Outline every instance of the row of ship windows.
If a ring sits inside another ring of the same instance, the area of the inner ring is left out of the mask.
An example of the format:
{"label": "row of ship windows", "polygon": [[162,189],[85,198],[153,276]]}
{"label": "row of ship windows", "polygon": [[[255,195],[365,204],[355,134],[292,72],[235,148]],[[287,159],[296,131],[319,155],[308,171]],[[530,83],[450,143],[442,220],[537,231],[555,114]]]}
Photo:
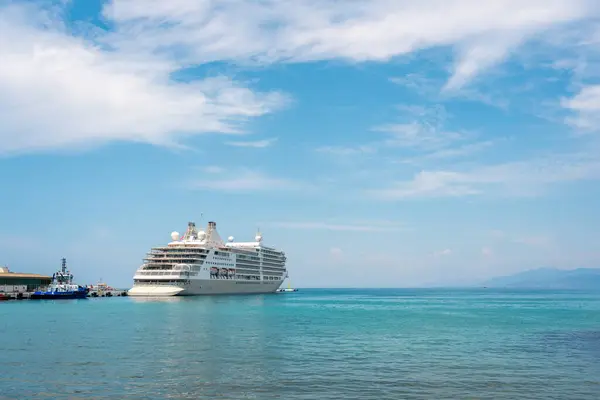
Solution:
{"label": "row of ship windows", "polygon": [[[227,277],[223,276],[211,276],[210,279],[223,280],[233,279],[244,280],[259,280],[260,282],[260,276],[246,275],[234,275],[236,276],[231,276]],[[281,280],[281,278],[275,277],[265,276],[264,275],[263,280]]]}
{"label": "row of ship windows", "polygon": [[[277,273],[285,270],[285,268],[281,266],[282,267],[261,266],[255,265],[257,266],[239,265],[235,266],[231,264],[226,265],[227,266],[234,268],[239,271],[254,271],[261,270],[265,272],[273,272]],[[148,271],[154,271],[163,270],[169,271],[173,270],[172,266],[158,265],[148,265],[142,269]],[[197,266],[192,266],[189,271],[199,271],[201,267]],[[203,270],[208,270],[211,266],[207,265]],[[182,272],[188,271],[184,269]],[[180,271],[179,269],[176,271]]]}
{"label": "row of ship windows", "polygon": [[204,259],[208,256],[207,255],[185,254],[162,254],[160,255],[152,254],[147,258],[154,259],[163,259],[167,258],[182,259],[182,258],[189,259]]}
{"label": "row of ship windows", "polygon": [[[184,275],[188,274],[188,272],[182,271],[141,271],[136,274],[141,275]],[[199,273],[191,273],[191,275],[196,275]]]}
{"label": "row of ship windows", "polygon": [[[252,257],[256,257],[261,254],[264,257],[285,257],[284,253],[273,253],[261,252],[257,253],[246,251],[235,251],[228,253],[219,252],[218,251],[212,254],[216,257],[223,257],[228,258],[235,254],[239,256]],[[171,254],[193,254],[197,255],[201,254],[205,255],[211,253],[207,251],[200,251],[188,249],[172,249],[165,251],[149,251],[148,254],[158,255]]]}
{"label": "row of ship windows", "polygon": [[[155,257],[164,257],[173,256],[184,257],[182,256],[191,257],[200,257],[205,258],[207,255],[207,253],[186,252],[180,251],[182,252],[161,252],[159,253],[155,252],[151,252],[147,255]],[[237,253],[237,258],[248,259],[259,259],[259,256],[246,254]],[[266,254],[262,254],[262,258],[278,259],[282,259],[286,257],[280,255]],[[231,256],[223,256],[213,255],[214,258],[222,259],[226,260],[231,259]]]}
{"label": "row of ship windows", "polygon": [[261,268],[263,269],[256,267],[257,268],[247,267],[242,267],[238,266],[234,269],[236,269],[236,271],[241,271],[256,272],[261,270],[265,273],[276,273],[276,274],[281,272],[285,270],[282,268]]}
{"label": "row of ship windows", "polygon": [[[177,275],[196,276],[200,274],[198,272],[178,271],[161,271],[157,270],[153,271],[149,271],[138,271],[137,274],[140,275],[154,276],[171,275]],[[236,275],[240,276],[245,275],[251,275],[260,276],[260,270],[239,269],[239,267],[236,271]],[[281,276],[279,271],[263,271],[263,276]],[[269,275],[273,273],[275,275]]]}
{"label": "row of ship windows", "polygon": [[[209,253],[211,250],[206,249],[190,247],[176,248],[170,247],[165,248],[156,248],[150,251],[153,253],[181,252],[205,253]],[[259,253],[279,256],[286,254],[283,252],[274,250],[272,249],[262,248],[260,249],[254,249],[254,253]],[[240,251],[244,251],[249,253],[253,250],[234,249],[228,250],[230,251],[216,250],[213,254],[220,255],[224,254],[228,255],[233,252]]]}
{"label": "row of ship windows", "polygon": [[[207,265],[222,265],[233,266],[238,265],[257,266],[262,265],[266,267],[277,268],[283,267],[285,263],[267,262],[261,262],[238,261],[237,263],[216,261],[205,261],[204,264]],[[148,259],[144,261],[149,265],[154,264],[158,264],[162,265],[167,264],[177,264],[183,261],[191,264],[195,264],[198,260],[175,260],[177,259],[164,260]],[[202,265],[202,262],[198,263]]]}
{"label": "row of ship windows", "polygon": [[[240,268],[236,268],[236,271],[241,272],[257,273],[262,270],[259,270],[261,269]],[[285,270],[266,270],[262,269],[263,274],[279,274]]]}
{"label": "row of ship windows", "polygon": [[[162,255],[151,255],[145,259],[149,260],[156,260],[177,259],[198,260],[205,259],[208,257],[205,255],[188,255],[182,254],[180,255],[166,254]],[[259,262],[262,260],[258,257],[249,257],[239,256],[235,259],[238,261],[244,261]],[[286,260],[283,258],[263,257],[262,262],[281,262]],[[231,258],[214,257],[214,259],[225,261],[232,261]]]}
{"label": "row of ship windows", "polygon": [[[269,267],[263,266],[262,268],[259,266],[243,266],[237,265],[239,266],[235,266],[235,269],[240,270],[262,270],[266,272],[280,272],[286,269],[282,267]],[[163,270],[170,271],[174,269],[170,266],[159,265],[153,266],[155,265],[150,265],[143,268],[143,270],[148,271],[154,271]],[[190,271],[200,271],[200,266],[196,266],[191,268],[190,267]],[[187,269],[178,269],[175,271],[181,271],[186,273]],[[209,267],[204,268],[206,271]]]}
{"label": "row of ship windows", "polygon": [[280,262],[273,262],[268,261],[261,263],[264,265],[276,265],[274,266],[282,265],[282,263]]}
{"label": "row of ship windows", "polygon": [[231,263],[217,262],[206,262],[205,265],[216,266],[223,266],[234,267],[235,265]]}
{"label": "row of ship windows", "polygon": [[[256,279],[260,280],[260,274],[254,275],[251,270],[248,272],[242,272],[235,275],[227,276],[228,277],[220,276],[215,276],[211,275],[211,279]],[[142,271],[137,274],[143,276],[156,276],[173,275],[173,272],[146,272]],[[282,279],[281,275],[275,276],[267,275],[263,275],[263,280],[278,280]],[[198,273],[185,273],[181,275],[192,276],[197,276]],[[161,280],[161,282],[167,282],[162,280]],[[178,273],[175,274],[178,275]]]}
{"label": "row of ship windows", "polygon": [[169,248],[167,249],[155,249],[150,251],[151,254],[157,254],[176,253],[203,253],[207,254],[209,252],[208,250],[191,248]]}

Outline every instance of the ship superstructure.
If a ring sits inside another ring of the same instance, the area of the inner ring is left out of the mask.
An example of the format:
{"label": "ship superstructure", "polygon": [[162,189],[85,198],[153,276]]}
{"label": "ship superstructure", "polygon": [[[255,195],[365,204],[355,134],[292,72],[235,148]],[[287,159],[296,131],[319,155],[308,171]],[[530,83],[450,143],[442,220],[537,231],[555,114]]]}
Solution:
{"label": "ship superstructure", "polygon": [[127,292],[131,296],[164,296],[187,295],[220,294],[266,293],[275,292],[287,276],[285,252],[264,245],[259,231],[252,242],[237,242],[230,236],[226,244],[221,238],[216,228],[216,223],[211,221],[208,225],[206,231],[198,231],[194,222],[189,222],[187,229],[182,238],[178,232],[172,232],[171,237],[172,241],[166,245],[152,248],[134,275],[134,286]]}

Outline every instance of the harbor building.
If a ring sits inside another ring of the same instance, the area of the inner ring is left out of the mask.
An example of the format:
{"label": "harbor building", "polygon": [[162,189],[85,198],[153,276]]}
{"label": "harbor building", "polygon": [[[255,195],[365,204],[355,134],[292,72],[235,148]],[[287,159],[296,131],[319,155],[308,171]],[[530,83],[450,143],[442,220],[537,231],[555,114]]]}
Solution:
{"label": "harbor building", "polygon": [[37,290],[41,287],[49,285],[52,279],[51,277],[37,274],[11,272],[8,267],[0,267],[0,292],[9,293],[20,293],[29,292]]}

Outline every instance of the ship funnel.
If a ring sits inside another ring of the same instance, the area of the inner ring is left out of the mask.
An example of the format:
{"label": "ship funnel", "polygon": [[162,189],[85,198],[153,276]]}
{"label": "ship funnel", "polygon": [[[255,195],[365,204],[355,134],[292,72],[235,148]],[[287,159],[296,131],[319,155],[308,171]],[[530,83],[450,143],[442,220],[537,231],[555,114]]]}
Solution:
{"label": "ship funnel", "polygon": [[223,242],[221,238],[216,229],[216,222],[212,221],[211,220],[208,224],[206,235],[207,235],[207,242],[214,244],[212,245],[222,246]]}
{"label": "ship funnel", "polygon": [[189,240],[196,236],[197,236],[197,231],[194,222],[188,222],[188,227],[184,235],[183,240]]}

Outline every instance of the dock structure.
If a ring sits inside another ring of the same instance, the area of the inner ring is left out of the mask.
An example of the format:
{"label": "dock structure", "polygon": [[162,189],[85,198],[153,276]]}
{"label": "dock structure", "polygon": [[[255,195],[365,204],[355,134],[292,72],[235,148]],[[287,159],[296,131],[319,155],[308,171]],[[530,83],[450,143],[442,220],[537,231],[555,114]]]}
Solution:
{"label": "dock structure", "polygon": [[[107,292],[103,292],[91,291],[88,294],[88,298],[98,298],[121,297],[125,297],[128,295],[126,290],[115,289]],[[0,292],[0,301],[5,300],[29,300],[34,292]]]}
{"label": "dock structure", "polygon": [[0,292],[0,300],[25,300],[30,299],[30,297],[33,292],[18,292],[4,293]]}
{"label": "dock structure", "polygon": [[[52,277],[38,274],[13,272],[6,266],[0,266],[0,300],[25,300],[30,298],[32,293],[36,291],[45,289],[52,283]],[[89,287],[88,297],[118,297],[127,296],[127,290],[109,287],[105,284],[101,284],[94,287]]]}

